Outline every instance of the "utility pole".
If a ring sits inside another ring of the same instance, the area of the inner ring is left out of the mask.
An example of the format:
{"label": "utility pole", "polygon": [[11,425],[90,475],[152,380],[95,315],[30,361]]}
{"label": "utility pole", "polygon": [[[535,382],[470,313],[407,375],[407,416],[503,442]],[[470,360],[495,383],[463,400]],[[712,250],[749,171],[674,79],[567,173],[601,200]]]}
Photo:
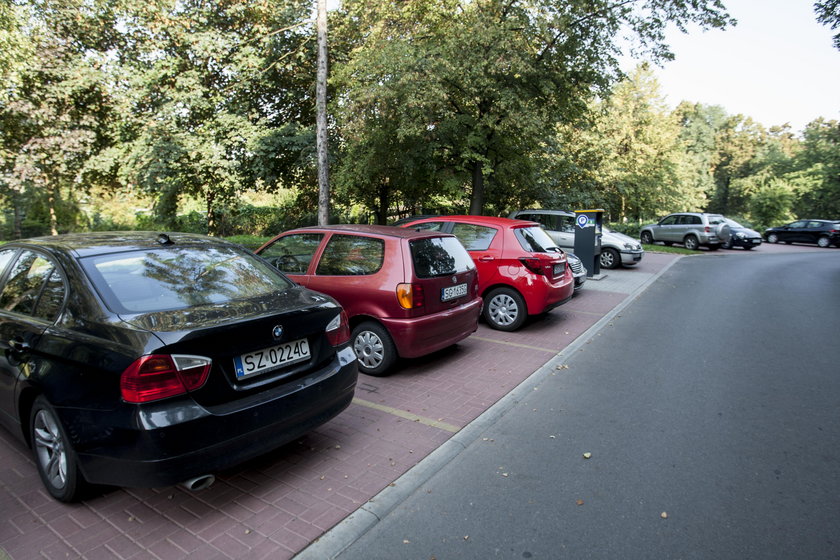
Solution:
{"label": "utility pole", "polygon": [[318,223],[323,226],[329,224],[329,174],[328,151],[327,116],[326,106],[327,92],[327,19],[326,0],[317,0],[317,67],[316,90],[316,142],[318,158],[318,175],[319,189],[318,212]]}

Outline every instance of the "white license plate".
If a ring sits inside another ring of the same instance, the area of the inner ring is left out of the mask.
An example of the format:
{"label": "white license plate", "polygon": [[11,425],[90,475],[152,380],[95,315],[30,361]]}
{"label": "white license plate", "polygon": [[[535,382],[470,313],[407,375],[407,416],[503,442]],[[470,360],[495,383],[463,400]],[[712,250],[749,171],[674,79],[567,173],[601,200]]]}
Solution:
{"label": "white license plate", "polygon": [[307,360],[310,356],[310,350],[306,338],[286,343],[239,356],[234,358],[235,372],[238,379],[249,377],[282,366]]}
{"label": "white license plate", "polygon": [[468,291],[466,283],[462,283],[454,286],[448,287],[442,289],[441,297],[441,301],[446,301],[462,297],[467,295]]}
{"label": "white license plate", "polygon": [[565,264],[555,264],[553,268],[553,272],[554,276],[562,276],[565,272]]}

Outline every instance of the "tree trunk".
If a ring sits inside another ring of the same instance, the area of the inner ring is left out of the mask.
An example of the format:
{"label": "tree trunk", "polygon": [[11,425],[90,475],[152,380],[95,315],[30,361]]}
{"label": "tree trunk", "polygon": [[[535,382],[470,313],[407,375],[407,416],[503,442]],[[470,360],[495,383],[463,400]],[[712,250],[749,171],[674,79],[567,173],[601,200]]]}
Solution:
{"label": "tree trunk", "polygon": [[216,221],[216,215],[214,206],[215,192],[211,189],[207,189],[206,193],[206,207],[207,229],[208,235],[215,235],[217,226]]}
{"label": "tree trunk", "polygon": [[381,225],[386,225],[387,223],[389,203],[389,187],[386,181],[384,181],[380,183],[379,192],[379,196],[377,214],[377,223]]}
{"label": "tree trunk", "polygon": [[55,236],[58,235],[57,224],[57,217],[55,209],[56,196],[55,195],[55,189],[52,182],[48,180],[47,183],[47,197],[49,217],[50,229],[51,235]]}
{"label": "tree trunk", "polygon": [[326,0],[318,0],[317,25],[317,67],[316,90],[316,139],[318,158],[319,199],[318,204],[318,223],[323,226],[329,224],[329,184],[327,118],[326,112],[327,86],[327,29]]}
{"label": "tree trunk", "polygon": [[485,200],[485,189],[483,173],[483,164],[479,161],[475,161],[473,165],[472,182],[472,191],[469,214],[472,215],[480,215],[483,213]]}

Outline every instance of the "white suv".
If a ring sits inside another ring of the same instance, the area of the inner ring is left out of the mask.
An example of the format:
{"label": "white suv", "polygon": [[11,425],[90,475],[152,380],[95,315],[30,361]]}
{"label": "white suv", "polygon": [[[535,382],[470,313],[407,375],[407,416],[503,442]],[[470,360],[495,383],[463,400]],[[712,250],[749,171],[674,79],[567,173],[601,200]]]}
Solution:
{"label": "white suv", "polygon": [[702,246],[706,246],[710,250],[716,250],[730,239],[731,230],[723,215],[716,214],[688,212],[668,214],[657,223],[644,226],[641,230],[640,235],[642,243],[649,244],[656,242],[662,242],[667,245],[674,243],[679,243],[684,245],[686,249],[695,250]]}
{"label": "white suv", "polygon": [[[538,222],[559,247],[566,249],[574,249],[575,231],[575,214],[568,211],[540,209],[536,210],[522,210],[512,212],[508,217],[513,218]],[[614,269],[620,266],[632,266],[637,264],[643,259],[644,251],[639,241],[620,233],[611,231],[606,227],[602,227],[600,262],[600,268],[607,269]]]}

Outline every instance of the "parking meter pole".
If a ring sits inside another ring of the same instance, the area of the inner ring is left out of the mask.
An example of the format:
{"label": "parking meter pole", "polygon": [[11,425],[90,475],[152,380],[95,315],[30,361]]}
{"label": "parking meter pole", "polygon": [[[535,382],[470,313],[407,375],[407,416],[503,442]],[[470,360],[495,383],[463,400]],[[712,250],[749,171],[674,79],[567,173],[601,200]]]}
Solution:
{"label": "parking meter pole", "polygon": [[603,209],[596,209],[592,210],[575,210],[575,228],[574,253],[580,258],[587,270],[587,277],[592,277],[600,274],[600,259]]}

